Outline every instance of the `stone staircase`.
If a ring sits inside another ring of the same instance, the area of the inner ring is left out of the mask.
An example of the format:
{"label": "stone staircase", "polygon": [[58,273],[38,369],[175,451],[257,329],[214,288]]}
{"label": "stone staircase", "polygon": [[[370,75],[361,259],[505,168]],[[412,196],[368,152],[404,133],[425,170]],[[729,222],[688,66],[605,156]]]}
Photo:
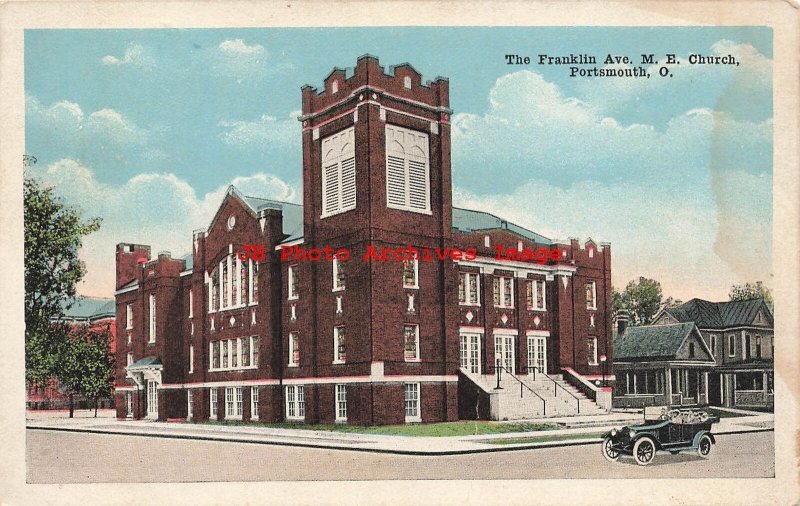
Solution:
{"label": "stone staircase", "polygon": [[497,379],[495,375],[476,375],[462,371],[466,377],[490,395],[492,403],[492,418],[499,420],[512,420],[551,417],[606,414],[597,404],[563,379],[561,375],[549,375],[537,374],[534,381],[533,376],[523,375],[515,378],[503,372],[500,383],[501,389],[496,389]]}

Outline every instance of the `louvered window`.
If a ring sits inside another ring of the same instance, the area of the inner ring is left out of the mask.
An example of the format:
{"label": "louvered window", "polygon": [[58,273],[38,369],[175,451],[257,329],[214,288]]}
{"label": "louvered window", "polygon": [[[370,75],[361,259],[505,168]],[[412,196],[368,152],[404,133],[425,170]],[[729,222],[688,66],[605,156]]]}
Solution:
{"label": "louvered window", "polygon": [[386,153],[387,207],[423,213],[430,213],[430,187],[428,134],[390,125],[386,125]]}
{"label": "louvered window", "polygon": [[325,138],[322,143],[322,218],[350,210],[356,208],[356,182],[354,136],[354,129],[352,127]]}

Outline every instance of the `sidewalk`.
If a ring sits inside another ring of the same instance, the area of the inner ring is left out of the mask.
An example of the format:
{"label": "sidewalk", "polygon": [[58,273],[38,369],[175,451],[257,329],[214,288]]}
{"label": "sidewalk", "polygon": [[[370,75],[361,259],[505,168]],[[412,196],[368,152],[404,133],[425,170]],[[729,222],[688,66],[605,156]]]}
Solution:
{"label": "sidewalk", "polygon": [[[254,426],[229,426],[183,423],[140,421],[119,421],[109,416],[66,418],[56,416],[28,415],[27,429],[185,439],[277,445],[412,455],[451,455],[592,444],[599,444],[598,434],[624,425],[641,423],[641,415],[614,413],[606,415],[528,420],[532,422],[569,423],[580,426],[555,430],[441,437],[404,436],[348,433]],[[715,435],[774,430],[774,414],[757,415],[723,419],[712,428]],[[498,444],[503,440],[526,439],[520,443]]]}

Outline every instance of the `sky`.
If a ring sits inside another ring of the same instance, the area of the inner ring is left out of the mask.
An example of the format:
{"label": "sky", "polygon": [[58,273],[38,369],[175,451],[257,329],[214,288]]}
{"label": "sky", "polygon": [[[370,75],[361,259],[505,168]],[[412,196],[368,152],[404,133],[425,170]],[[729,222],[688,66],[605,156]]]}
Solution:
{"label": "sky", "polygon": [[[368,27],[364,28],[61,30],[25,30],[26,152],[39,160],[29,171],[86,214],[103,218],[101,230],[85,238],[80,255],[89,270],[77,291],[86,296],[113,297],[115,243],[151,244],[153,253],[169,249],[175,256],[189,253],[193,229],[207,228],[230,183],[249,195],[301,203],[300,87],[307,84],[320,88],[333,67],[353,68],[359,55],[372,54],[386,67],[408,61],[429,81],[440,75],[449,78],[452,115],[452,167],[454,205],[491,212],[553,239],[579,238],[612,243],[612,284],[621,288],[641,275],[659,280],[666,298],[726,300],[731,284],[758,281],[772,285],[772,31],[764,27],[685,27],[633,28],[585,27]],[[643,79],[570,77],[566,66],[536,64],[539,54],[558,56],[572,53],[595,55],[601,68],[606,54],[627,55],[638,65],[641,55],[652,53],[661,63],[646,66],[654,77]],[[689,65],[689,54],[734,56],[740,65]],[[671,68],[672,77],[655,76],[669,53],[682,61]],[[513,53],[532,57],[530,65],[507,65],[504,55]]]}

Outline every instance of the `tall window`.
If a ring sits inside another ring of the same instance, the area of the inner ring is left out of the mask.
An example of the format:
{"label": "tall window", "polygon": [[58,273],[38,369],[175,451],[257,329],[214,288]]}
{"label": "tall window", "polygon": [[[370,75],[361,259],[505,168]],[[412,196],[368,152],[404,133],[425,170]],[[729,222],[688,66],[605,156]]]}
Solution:
{"label": "tall window", "polygon": [[527,304],[527,308],[530,310],[546,310],[545,287],[545,281],[541,280],[526,280]]}
{"label": "tall window", "polygon": [[762,358],[762,340],[761,336],[757,335],[756,334],[755,343],[756,348],[755,350],[755,354],[756,358]]}
{"label": "tall window", "polygon": [[336,258],[334,258],[332,263],[333,275],[333,291],[345,290],[345,265]]}
{"label": "tall window", "polygon": [[149,342],[154,343],[156,339],[156,298],[154,294],[150,294],[149,299]]}
{"label": "tall window", "polygon": [[127,366],[129,366],[134,362],[132,353],[127,353]]}
{"label": "tall window", "polygon": [[354,143],[354,128],[351,127],[322,140],[322,218],[323,218],[356,208],[356,169]]}
{"label": "tall window", "polygon": [[232,339],[228,341],[231,348],[231,368],[235,368],[239,367],[239,344],[240,339]]}
{"label": "tall window", "polygon": [[211,369],[218,369],[220,366],[219,346],[218,342],[211,342],[209,344],[211,360]]}
{"label": "tall window", "polygon": [[471,373],[480,374],[480,336],[477,334],[462,334],[460,337],[460,364],[461,368],[465,369]]}
{"label": "tall window", "polygon": [[220,308],[219,299],[219,269],[215,269],[210,276],[209,282],[210,284],[209,297],[210,295],[210,303],[209,312],[215,312]]}
{"label": "tall window", "polygon": [[251,420],[258,420],[259,416],[259,392],[258,387],[253,386],[255,387],[251,387],[250,404],[251,402]]}
{"label": "tall window", "polygon": [[420,410],[419,408],[420,404],[420,383],[406,383],[404,386],[405,393],[404,397],[405,411],[405,421],[408,422],[421,421]]}
{"label": "tall window", "polygon": [[288,286],[288,300],[294,300],[299,298],[298,282],[297,269],[297,265],[290,265],[287,270]]}
{"label": "tall window", "polygon": [[293,367],[295,366],[299,366],[300,358],[299,339],[299,335],[294,332],[289,334],[288,350],[289,358],[288,365]]}
{"label": "tall window", "polygon": [[750,359],[751,355],[751,338],[750,334],[745,334],[745,337],[743,345],[744,351],[743,356],[745,360]]}
{"label": "tall window", "polygon": [[220,275],[221,277],[221,293],[220,308],[225,308],[229,306],[230,290],[229,292],[230,282],[228,263],[228,259],[227,257],[221,261]]}
{"label": "tall window", "polygon": [[221,347],[221,367],[224,369],[229,367],[229,363],[228,359],[229,355],[229,348],[227,339],[219,342]]}
{"label": "tall window", "polygon": [[300,385],[286,385],[286,419],[302,419],[305,415],[304,390],[304,386]]}
{"label": "tall window", "polygon": [[729,334],[728,337],[728,356],[731,357],[735,357],[736,353],[736,341],[735,334]]}
{"label": "tall window", "polygon": [[386,161],[387,207],[391,208],[423,213],[430,213],[430,191],[428,138],[427,134],[387,124],[385,131],[386,135]]}
{"label": "tall window", "polygon": [[404,325],[404,359],[408,361],[420,360],[419,347],[419,329],[418,325]]}
{"label": "tall window", "polygon": [[717,339],[718,335],[712,334],[710,336],[710,348],[712,353],[712,357],[716,357],[717,351]]}
{"label": "tall window", "polygon": [[251,363],[251,367],[258,367],[259,363],[259,336],[251,336],[250,339],[251,340],[250,345],[252,358]]}
{"label": "tall window", "polygon": [[341,326],[336,326],[338,327],[334,327],[334,363],[344,363],[346,360],[346,352],[345,331],[345,327]]}
{"label": "tall window", "polygon": [[407,259],[403,261],[403,284],[404,288],[418,288],[418,259]]}
{"label": "tall window", "polygon": [[461,272],[459,275],[459,303],[464,304],[472,304],[479,305],[480,296],[479,295],[479,274],[475,273],[471,273]]}
{"label": "tall window", "polygon": [[242,368],[250,367],[251,363],[251,351],[250,344],[251,338],[246,337],[241,339],[241,343],[240,347],[241,359],[240,363]]}
{"label": "tall window", "polygon": [[248,282],[249,277],[248,274],[248,263],[244,263],[237,259],[237,262],[239,274],[239,287],[240,285],[239,294],[240,298],[237,303],[246,305],[248,302],[248,297],[249,293]]}
{"label": "tall window", "polygon": [[513,307],[513,278],[509,276],[495,276],[493,280],[493,292],[494,305],[497,307]]}
{"label": "tall window", "polygon": [[689,343],[689,347],[688,352],[689,358],[695,358],[695,344],[693,343]]}
{"label": "tall window", "polygon": [[194,349],[193,345],[190,345],[189,350],[189,374],[193,373],[194,353]]}
{"label": "tall window", "polygon": [[341,384],[337,384],[335,388],[336,388],[336,421],[342,422],[347,420],[347,389],[346,385]]}
{"label": "tall window", "polygon": [[193,419],[193,391],[191,390],[187,390],[187,417],[188,421]]}
{"label": "tall window", "polygon": [[126,307],[126,329],[132,329],[133,327],[133,323],[132,304],[127,304]]}
{"label": "tall window", "polygon": [[252,295],[251,304],[258,304],[259,300],[258,284],[259,270],[259,264],[255,263],[253,266],[252,287]]}
{"label": "tall window", "polygon": [[242,417],[243,409],[243,387],[227,387],[225,390],[225,401],[226,407],[225,416],[226,418],[239,419]]}
{"label": "tall window", "polygon": [[589,365],[598,365],[597,344],[597,337],[589,337],[587,340],[587,357]]}
{"label": "tall window", "polygon": [[597,309],[596,288],[596,281],[590,281],[585,284],[586,296],[586,305],[587,309]]}
{"label": "tall window", "polygon": [[189,303],[188,314],[188,318],[193,318],[193,291],[191,288],[189,291]]}
{"label": "tall window", "polygon": [[210,388],[210,415],[212,419],[217,418],[218,412],[218,393],[217,388]]}

